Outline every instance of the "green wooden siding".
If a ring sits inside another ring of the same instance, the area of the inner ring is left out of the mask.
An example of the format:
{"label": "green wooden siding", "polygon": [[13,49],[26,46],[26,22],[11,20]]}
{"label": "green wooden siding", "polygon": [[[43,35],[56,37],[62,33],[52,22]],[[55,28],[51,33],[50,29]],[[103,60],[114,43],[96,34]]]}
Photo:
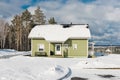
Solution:
{"label": "green wooden siding", "polygon": [[50,51],[55,51],[55,45],[52,43],[50,43]]}
{"label": "green wooden siding", "polygon": [[[62,56],[64,56],[64,54],[63,54],[65,50],[64,45],[65,44],[68,44],[67,56],[70,57],[87,57],[88,53],[88,40],[86,39],[71,39],[67,40],[63,45],[63,43],[61,43],[62,49],[61,47],[62,51]],[[36,52],[40,51],[38,49],[38,45],[40,44],[44,44],[44,51],[48,54],[46,55],[50,56],[50,52],[48,51],[53,51],[55,54],[55,44],[58,44],[56,43],[51,43],[43,39],[32,39],[32,56],[35,56],[35,52]],[[74,49],[74,44],[78,45],[77,46],[77,49]]]}
{"label": "green wooden siding", "polygon": [[55,47],[54,43],[50,43],[50,52],[51,50],[54,54],[55,52]]}
{"label": "green wooden siding", "polygon": [[[73,57],[71,56],[75,57],[73,56],[82,57],[86,57],[88,54],[87,55],[88,51],[88,47],[87,43],[88,45],[88,40],[86,39],[80,39],[82,40],[78,39],[74,39],[72,40],[67,40],[66,43],[69,44],[68,51],[68,57]],[[78,45],[77,46],[77,49],[74,49],[74,44]]]}
{"label": "green wooden siding", "polygon": [[32,39],[32,56],[35,56],[35,52],[39,52],[38,47],[39,49],[38,45],[40,44],[44,44],[44,50],[47,54],[48,56],[49,54],[49,42],[48,42],[43,39]]}

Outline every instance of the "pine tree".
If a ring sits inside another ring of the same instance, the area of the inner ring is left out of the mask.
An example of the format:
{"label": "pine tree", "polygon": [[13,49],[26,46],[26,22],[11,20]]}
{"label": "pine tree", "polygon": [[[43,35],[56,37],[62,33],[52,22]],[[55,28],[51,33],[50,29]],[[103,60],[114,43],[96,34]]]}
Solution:
{"label": "pine tree", "polygon": [[57,24],[57,23],[54,18],[53,16],[52,18],[51,18],[48,20],[49,24]]}
{"label": "pine tree", "polygon": [[45,24],[46,20],[45,19],[44,13],[42,11],[39,6],[38,6],[36,10],[35,11],[35,15],[34,13],[33,18],[34,24],[38,25],[36,24]]}
{"label": "pine tree", "polygon": [[22,14],[21,17],[23,21],[30,21],[31,17],[32,16],[30,12],[26,9]]}
{"label": "pine tree", "polygon": [[12,26],[13,26],[15,30],[15,34],[16,48],[17,50],[21,50],[22,49],[21,44],[22,46],[22,38],[21,40],[22,36],[22,20],[21,16],[17,15],[16,15],[12,21]]}
{"label": "pine tree", "polygon": [[22,17],[23,31],[23,36],[22,34],[23,38],[22,39],[24,47],[23,45],[23,48],[25,50],[30,50],[30,40],[28,39],[28,35],[32,27],[33,22],[31,17],[32,17],[31,13],[26,9],[22,14],[21,17]]}
{"label": "pine tree", "polygon": [[[15,34],[15,39],[14,37],[16,44],[15,42],[16,46],[16,49],[19,50],[30,50],[30,40],[28,39],[28,35],[30,31],[33,26],[33,22],[31,18],[32,16],[30,12],[26,9],[24,12],[23,11],[21,15],[16,15],[12,21],[12,27],[10,29],[11,32],[13,30]],[[9,40],[10,44],[9,42],[10,45],[12,43],[10,38]],[[12,38],[12,36],[9,37]]]}

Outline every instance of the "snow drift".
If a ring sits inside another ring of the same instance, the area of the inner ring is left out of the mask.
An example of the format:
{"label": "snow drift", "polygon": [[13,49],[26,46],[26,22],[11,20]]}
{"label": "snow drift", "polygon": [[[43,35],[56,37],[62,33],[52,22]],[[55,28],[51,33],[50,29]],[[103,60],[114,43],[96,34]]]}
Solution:
{"label": "snow drift", "polygon": [[[0,80],[58,80],[56,79],[65,80],[70,80],[72,76],[73,77],[75,76],[79,77],[88,78],[90,80],[109,80],[104,78],[102,78],[96,75],[110,74],[111,75],[117,76],[111,79],[114,80],[120,80],[120,69],[113,70],[113,69],[108,70],[102,69],[104,70],[95,69],[96,68],[120,68],[120,55],[115,54],[111,54],[107,56],[105,56],[94,58],[58,58],[40,57],[36,57],[22,56],[15,56],[10,58],[4,59],[0,59]],[[11,54],[15,52],[16,52],[17,55],[19,52],[14,51],[10,51]],[[6,53],[6,51],[0,51],[0,54]],[[21,54],[24,54],[26,52],[21,52]],[[90,69],[90,68],[94,68],[94,69]]]}

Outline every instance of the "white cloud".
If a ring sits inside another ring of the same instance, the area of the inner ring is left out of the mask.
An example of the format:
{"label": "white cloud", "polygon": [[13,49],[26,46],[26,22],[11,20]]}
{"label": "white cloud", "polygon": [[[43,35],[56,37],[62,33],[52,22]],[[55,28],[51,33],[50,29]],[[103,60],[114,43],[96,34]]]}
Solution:
{"label": "white cloud", "polygon": [[35,11],[37,7],[29,7],[28,9],[29,13],[30,11],[33,16],[34,13],[34,9]]}
{"label": "white cloud", "polygon": [[106,18],[111,21],[118,22],[120,21],[120,8],[115,8],[110,11],[108,12],[110,13],[106,13]]}
{"label": "white cloud", "polygon": [[3,18],[2,14],[1,16],[0,14],[0,18]]}
{"label": "white cloud", "polygon": [[120,5],[119,0],[108,0],[110,1],[104,0],[97,0],[94,2],[92,3],[96,5],[109,6],[119,6]]}
{"label": "white cloud", "polygon": [[105,0],[97,0],[94,2],[86,4],[81,2],[77,0],[69,0],[64,4],[63,4],[59,1],[50,1],[39,3],[37,4],[44,10],[46,17],[47,15],[47,20],[50,17],[55,17],[58,23],[62,24],[65,23],[71,23],[85,24],[89,24],[91,29],[91,32],[95,39],[98,40],[107,40],[114,37],[116,41],[114,42],[118,42],[120,39],[117,34],[120,32],[119,27],[120,15],[119,17],[120,11],[120,5],[119,0],[109,0],[109,2]]}
{"label": "white cloud", "polygon": [[7,17],[9,17],[20,13],[24,10],[21,8],[25,3],[25,5],[29,5],[30,3],[30,1],[28,0],[1,0],[0,3],[0,15],[1,15],[6,18]]}
{"label": "white cloud", "polygon": [[[110,1],[104,0],[97,0],[91,3],[83,3],[78,0],[67,0],[66,3],[63,4],[60,0],[52,0],[48,1],[43,1],[38,3],[34,6],[28,8],[29,11],[33,14],[36,7],[37,6],[39,5],[45,14],[47,18],[47,19],[51,17],[55,17],[56,21],[61,24],[66,23],[71,23],[85,24],[89,24],[90,26],[91,32],[94,37],[95,35],[95,38],[100,40],[102,39],[106,40],[105,39],[109,37],[113,37],[116,38],[116,42],[119,42],[120,39],[118,35],[116,34],[120,34],[119,26],[120,24],[120,4],[119,0],[108,0]],[[0,7],[1,7],[5,7],[3,8],[4,9],[0,8],[0,10],[2,13],[0,11],[0,16],[1,14],[6,13],[11,14],[15,14],[23,10],[20,7],[21,5],[26,4],[30,4],[28,0],[23,1],[17,0],[10,0],[10,4],[2,3],[0,3]],[[5,9],[7,10],[4,10]]]}

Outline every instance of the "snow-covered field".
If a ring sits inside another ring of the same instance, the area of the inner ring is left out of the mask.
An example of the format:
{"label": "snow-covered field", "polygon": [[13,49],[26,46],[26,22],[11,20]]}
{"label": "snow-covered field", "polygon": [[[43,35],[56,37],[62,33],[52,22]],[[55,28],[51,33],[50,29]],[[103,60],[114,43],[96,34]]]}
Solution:
{"label": "snow-covered field", "polygon": [[[6,59],[0,59],[0,80],[59,80],[69,80],[73,77],[77,77],[86,78],[89,80],[120,80],[120,55],[115,54],[111,54],[107,56],[105,56],[94,58],[59,58],[41,57],[35,57],[23,56],[22,54],[26,53],[26,52],[9,51],[9,52],[5,50],[0,50],[0,54],[2,55],[5,53],[11,53],[11,54],[15,52],[15,54],[21,53],[21,54],[21,55],[8,58]],[[99,75],[111,75],[115,77],[102,77]],[[97,68],[99,69],[94,69]],[[100,69],[103,68],[105,69]]]}
{"label": "snow-covered field", "polygon": [[3,58],[7,58],[18,55],[30,55],[30,51],[25,51],[27,52],[23,51],[17,51],[13,49],[0,49],[0,59]]}

